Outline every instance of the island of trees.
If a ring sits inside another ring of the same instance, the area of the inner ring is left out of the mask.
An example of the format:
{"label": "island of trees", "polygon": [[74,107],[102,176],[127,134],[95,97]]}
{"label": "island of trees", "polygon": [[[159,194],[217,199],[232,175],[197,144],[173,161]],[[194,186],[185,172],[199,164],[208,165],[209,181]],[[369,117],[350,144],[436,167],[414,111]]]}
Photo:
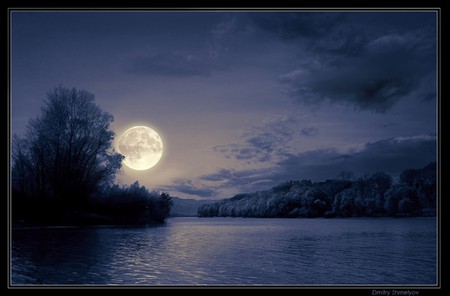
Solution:
{"label": "island of trees", "polygon": [[313,182],[309,180],[289,181],[264,191],[246,194],[239,194],[231,198],[200,206],[198,210],[198,217],[288,217],[292,218],[301,217],[307,218],[322,217],[379,217],[386,216],[397,217],[420,216],[436,216],[436,163],[433,162],[421,169],[408,169],[402,172],[398,182],[394,183],[392,177],[382,172],[352,180],[352,173],[341,173],[342,179],[327,180],[323,182]]}
{"label": "island of trees", "polygon": [[172,202],[169,193],[151,192],[137,182],[129,186],[118,186],[115,182],[115,176],[120,170],[123,157],[113,149],[112,144],[115,134],[109,128],[114,116],[104,111],[95,103],[93,94],[83,90],[64,88],[60,86],[49,91],[41,111],[41,115],[29,121],[25,135],[21,137],[14,135],[11,147],[11,205],[13,222],[53,225],[141,224],[163,223],[170,213]]}

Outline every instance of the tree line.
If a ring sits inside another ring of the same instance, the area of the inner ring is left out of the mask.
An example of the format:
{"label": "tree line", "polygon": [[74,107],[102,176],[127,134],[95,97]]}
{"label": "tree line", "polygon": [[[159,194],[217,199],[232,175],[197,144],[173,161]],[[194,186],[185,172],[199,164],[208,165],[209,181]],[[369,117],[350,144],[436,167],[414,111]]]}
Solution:
{"label": "tree line", "polygon": [[244,194],[239,194],[231,198],[200,206],[198,210],[198,217],[288,217],[292,218],[299,217],[311,218],[318,217],[359,217],[406,216],[436,216],[436,162],[431,163],[420,169],[408,169],[402,172],[398,182],[394,183],[392,177],[382,172],[352,180],[348,179],[352,174],[342,174],[343,178],[316,182],[305,180],[290,181],[283,183],[268,190]]}
{"label": "tree line", "polygon": [[95,96],[87,91],[67,88],[60,86],[49,91],[42,107],[40,116],[29,120],[24,137],[13,135],[11,149],[11,206],[14,221],[21,221],[54,224],[106,224],[110,223],[121,224],[137,224],[161,222],[170,214],[171,198],[167,193],[151,192],[137,182],[129,186],[119,187],[115,182],[115,177],[121,168],[123,156],[115,151],[112,145],[115,135],[110,126],[113,121],[113,115],[103,111],[95,102]]}

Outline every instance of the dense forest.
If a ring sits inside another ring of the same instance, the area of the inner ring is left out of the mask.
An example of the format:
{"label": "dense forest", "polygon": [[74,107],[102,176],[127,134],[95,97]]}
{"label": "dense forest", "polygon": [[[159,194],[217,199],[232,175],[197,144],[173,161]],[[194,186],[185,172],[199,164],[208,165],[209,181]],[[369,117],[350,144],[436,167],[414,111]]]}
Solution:
{"label": "dense forest", "polygon": [[317,217],[372,217],[393,216],[397,217],[414,216],[435,216],[437,199],[436,188],[436,163],[434,162],[421,169],[408,169],[402,172],[398,182],[394,183],[392,177],[382,172],[352,180],[352,174],[343,174],[341,179],[328,180],[321,182],[313,182],[309,180],[289,181],[274,187],[268,190],[245,194],[239,194],[231,198],[200,206],[198,210],[199,217],[300,217],[312,218]]}
{"label": "dense forest", "polygon": [[151,192],[137,182],[129,186],[119,187],[115,182],[115,177],[121,168],[123,156],[115,151],[112,145],[115,134],[109,128],[114,116],[104,111],[95,103],[93,94],[83,90],[64,88],[60,86],[49,91],[42,107],[40,116],[29,120],[24,137],[13,136],[11,148],[11,205],[13,222],[63,225],[122,224],[139,224],[162,223],[169,214],[172,202],[168,193]]}

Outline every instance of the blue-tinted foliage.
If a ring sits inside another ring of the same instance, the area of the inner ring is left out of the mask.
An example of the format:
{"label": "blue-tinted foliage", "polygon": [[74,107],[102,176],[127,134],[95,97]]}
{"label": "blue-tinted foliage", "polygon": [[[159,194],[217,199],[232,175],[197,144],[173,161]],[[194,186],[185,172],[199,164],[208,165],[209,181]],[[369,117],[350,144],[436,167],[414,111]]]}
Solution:
{"label": "blue-tinted foliage", "polygon": [[351,181],[347,177],[340,180],[327,180],[323,182],[312,182],[308,180],[296,181],[289,181],[276,186],[269,190],[246,194],[242,194],[210,204],[202,205],[198,210],[198,216],[203,217],[225,216],[244,217],[342,217],[367,216],[375,217],[384,216],[412,216],[435,215],[436,201],[436,163],[432,163],[422,169],[414,170],[406,170],[402,173],[399,184],[393,184],[392,178],[387,174],[380,172]]}

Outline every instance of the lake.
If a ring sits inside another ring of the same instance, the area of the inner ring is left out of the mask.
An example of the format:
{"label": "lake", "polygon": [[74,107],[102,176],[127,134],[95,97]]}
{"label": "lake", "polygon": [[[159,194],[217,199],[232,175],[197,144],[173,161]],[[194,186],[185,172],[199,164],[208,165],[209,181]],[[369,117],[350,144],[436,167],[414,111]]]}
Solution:
{"label": "lake", "polygon": [[11,264],[11,285],[186,285],[272,285],[305,286],[336,285],[374,285],[378,286],[405,285],[434,286],[437,282],[437,246],[435,218],[396,218],[272,219],[245,218],[170,218],[165,225],[153,227],[62,227],[12,229]]}

